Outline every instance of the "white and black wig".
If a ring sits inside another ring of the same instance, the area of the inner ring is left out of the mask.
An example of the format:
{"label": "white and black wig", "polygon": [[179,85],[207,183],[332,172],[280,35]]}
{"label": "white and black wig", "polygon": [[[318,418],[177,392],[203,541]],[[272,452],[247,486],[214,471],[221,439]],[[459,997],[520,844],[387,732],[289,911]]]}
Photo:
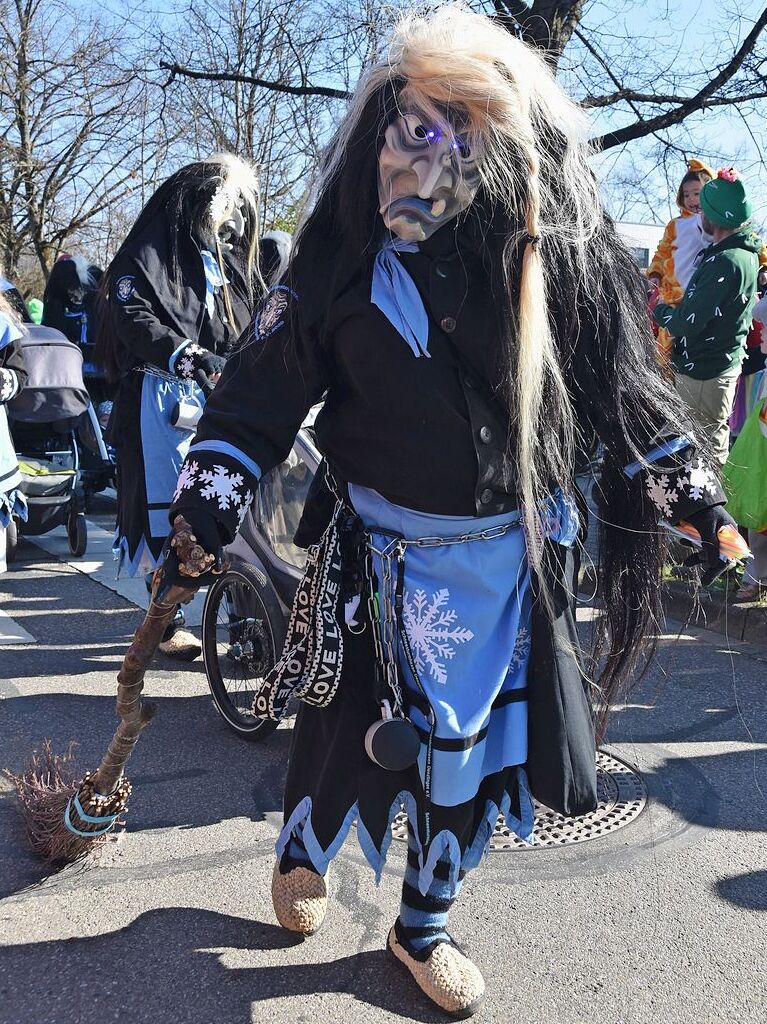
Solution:
{"label": "white and black wig", "polygon": [[[480,187],[474,202],[462,216],[457,230],[482,230],[485,262],[499,316],[503,366],[502,396],[510,415],[509,441],[524,511],[531,566],[539,571],[548,554],[538,525],[540,505],[556,486],[571,492],[577,464],[589,453],[597,430],[605,444],[601,553],[606,614],[596,653],[605,655],[600,679],[605,705],[633,669],[645,638],[659,613],[659,585],[662,549],[654,507],[623,474],[623,468],[647,450],[648,442],[662,425],[679,429],[676,398],[657,370],[641,274],[603,209],[590,161],[586,116],[557,83],[541,54],[517,39],[490,18],[470,12],[461,4],[448,4],[426,13],[409,13],[396,25],[388,51],[362,78],[326,154],[313,207],[297,236],[297,261],[320,245],[326,267],[357,266],[373,259],[385,233],[378,211],[377,164],[386,126],[402,113],[414,110],[459,124],[471,147],[480,152]],[[333,279],[324,285],[326,295],[333,295]]]}

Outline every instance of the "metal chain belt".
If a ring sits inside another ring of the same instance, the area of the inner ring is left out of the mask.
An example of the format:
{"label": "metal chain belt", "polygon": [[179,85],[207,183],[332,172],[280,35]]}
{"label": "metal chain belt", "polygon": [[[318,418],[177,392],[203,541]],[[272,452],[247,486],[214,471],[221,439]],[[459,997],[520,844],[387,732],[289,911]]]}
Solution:
{"label": "metal chain belt", "polygon": [[[356,517],[356,513],[341,495],[328,473],[328,482],[336,500],[335,509],[321,541],[310,549],[306,571],[297,589],[282,657],[263,681],[254,700],[254,711],[257,716],[278,719],[284,714],[291,695],[322,708],[331,702],[340,682],[343,660],[341,578],[340,524],[344,517]],[[399,642],[419,692],[424,713],[430,718],[433,730],[436,719],[420,680],[403,620],[405,551],[409,548],[430,548],[497,539],[519,526],[521,516],[517,515],[510,522],[451,537],[430,536],[410,539],[376,527],[364,531],[361,548],[373,645],[376,700],[391,699],[393,713],[405,717],[405,701],[397,651]],[[373,534],[393,538],[382,550],[375,546]],[[377,555],[381,562],[382,578],[378,585],[372,555]],[[320,666],[322,678],[320,687],[317,680]],[[304,625],[299,631],[299,615]],[[319,657],[326,650],[327,658]]]}
{"label": "metal chain belt", "polygon": [[442,537],[438,536],[409,539],[393,534],[389,531],[374,527],[367,531],[369,539],[374,533],[393,537],[392,541],[382,550],[377,549],[369,540],[370,549],[381,557],[388,555],[390,551],[394,551],[398,548],[417,547],[426,548],[459,544],[479,540],[491,540],[503,536],[511,530],[518,527],[521,521],[521,514],[518,514],[512,521],[479,531],[461,534],[454,537]]}

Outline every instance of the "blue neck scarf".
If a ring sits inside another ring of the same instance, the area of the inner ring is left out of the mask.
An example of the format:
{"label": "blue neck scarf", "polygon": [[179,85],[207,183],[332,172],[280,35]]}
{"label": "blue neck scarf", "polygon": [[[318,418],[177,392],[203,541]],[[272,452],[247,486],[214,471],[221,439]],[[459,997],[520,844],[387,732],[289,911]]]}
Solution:
{"label": "blue neck scarf", "polygon": [[410,347],[416,357],[430,357],[428,350],[429,318],[415,283],[398,258],[396,252],[418,252],[418,243],[395,238],[386,242],[375,257],[371,291],[371,302],[379,308]]}

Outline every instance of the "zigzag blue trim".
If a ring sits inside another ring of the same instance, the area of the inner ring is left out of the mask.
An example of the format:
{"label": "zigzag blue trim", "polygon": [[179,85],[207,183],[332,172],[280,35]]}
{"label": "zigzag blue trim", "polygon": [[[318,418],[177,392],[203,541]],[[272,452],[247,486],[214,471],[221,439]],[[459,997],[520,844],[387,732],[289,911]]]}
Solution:
{"label": "zigzag blue trim", "polygon": [[[483,818],[478,827],[473,841],[461,858],[459,839],[450,830],[443,830],[430,841],[428,857],[424,863],[424,849],[416,828],[412,827],[419,860],[418,889],[425,895],[432,881],[437,862],[443,857],[450,863],[451,884],[457,885],[461,870],[468,871],[478,866],[489,845],[498,817],[502,814],[508,827],[526,843],[532,843],[534,816],[534,806],[524,769],[520,766],[518,770],[519,795],[522,817],[517,819],[510,811],[511,795],[505,792],[500,807],[493,801],[487,801]],[[411,825],[418,820],[416,800],[408,790],[402,790],[393,801],[389,811],[388,824],[379,850],[360,817],[357,801],[350,807],[336,835],[325,850],[319,842],[312,826],[312,799],[308,795],[297,804],[281,831],[275,845],[276,855],[281,858],[293,834],[300,839],[316,871],[323,875],[345,841],[353,822],[357,819],[357,835],[359,846],[375,874],[376,885],[380,883],[392,839],[391,824],[403,806]]]}
{"label": "zigzag blue trim", "polygon": [[127,539],[116,530],[112,549],[114,558],[119,562],[115,578],[119,578],[124,569],[127,569],[126,575],[130,577],[136,576],[140,570],[142,558],[146,556],[147,571],[153,570],[160,563],[160,559],[155,559],[145,537],[141,538],[132,559],[129,553],[129,547]]}
{"label": "zigzag blue trim", "polygon": [[26,522],[28,518],[28,511],[26,497],[21,491],[14,488],[14,489],[8,492],[0,493],[0,527],[7,528],[13,515],[23,522]]}

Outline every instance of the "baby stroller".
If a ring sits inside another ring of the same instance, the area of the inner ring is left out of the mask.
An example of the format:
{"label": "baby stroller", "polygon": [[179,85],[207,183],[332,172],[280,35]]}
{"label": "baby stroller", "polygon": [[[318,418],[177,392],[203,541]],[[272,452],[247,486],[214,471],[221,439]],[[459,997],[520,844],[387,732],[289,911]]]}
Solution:
{"label": "baby stroller", "polygon": [[18,529],[25,535],[39,536],[65,522],[70,550],[77,556],[83,555],[87,546],[87,535],[76,432],[78,425],[89,410],[90,400],[83,380],[81,351],[58,331],[45,327],[30,327],[21,344],[29,377],[25,388],[8,405],[9,422],[22,478],[21,488],[27,498],[28,518],[26,523],[16,523],[8,533],[6,558],[10,561],[14,555]]}
{"label": "baby stroller", "polygon": [[80,463],[80,478],[86,498],[115,483],[115,456],[104,442],[103,429],[109,414],[108,406],[114,389],[106,380],[104,373],[95,363],[95,300],[96,290],[103,274],[102,270],[81,257],[67,255],[59,258],[52,269],[44,294],[44,325],[61,333],[72,343],[79,347],[83,355],[82,376],[95,409],[91,405],[76,429]]}

